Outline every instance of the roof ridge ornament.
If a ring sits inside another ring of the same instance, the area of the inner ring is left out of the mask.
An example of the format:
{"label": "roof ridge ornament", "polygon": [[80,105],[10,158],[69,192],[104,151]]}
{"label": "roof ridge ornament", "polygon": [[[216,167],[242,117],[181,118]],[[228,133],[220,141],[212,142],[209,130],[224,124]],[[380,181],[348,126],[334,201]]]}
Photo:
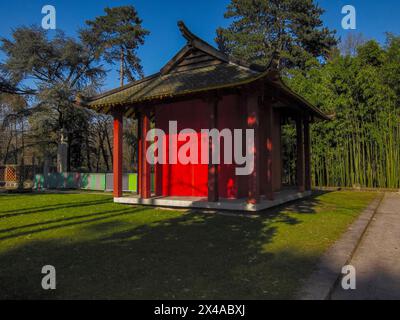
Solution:
{"label": "roof ridge ornament", "polygon": [[179,20],[177,24],[179,29],[182,34],[182,35],[189,43],[193,41],[194,40],[198,40],[199,38],[191,32],[182,20]]}
{"label": "roof ridge ornament", "polygon": [[246,62],[226,54],[217,49],[204,40],[200,38],[190,31],[184,22],[181,19],[177,24],[180,31],[182,35],[187,41],[187,45],[198,49],[203,51],[212,56],[226,63],[232,63],[236,64],[241,67],[245,67],[254,71],[265,72],[267,68],[256,64],[250,64]]}

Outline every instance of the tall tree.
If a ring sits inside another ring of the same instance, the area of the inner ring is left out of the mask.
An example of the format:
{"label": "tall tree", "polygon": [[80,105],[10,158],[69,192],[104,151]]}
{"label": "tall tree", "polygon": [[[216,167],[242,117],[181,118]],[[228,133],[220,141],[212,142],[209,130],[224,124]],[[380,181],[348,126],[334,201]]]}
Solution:
{"label": "tall tree", "polygon": [[7,164],[8,160],[11,160],[15,163],[23,164],[24,158],[24,124],[26,121],[27,116],[29,116],[30,111],[27,107],[27,103],[23,96],[14,94],[4,93],[4,92],[0,94],[0,157],[1,155],[0,162]]}
{"label": "tall tree", "polygon": [[400,188],[400,124],[400,93],[399,88],[400,38],[390,35],[386,47],[382,47],[375,41],[369,41],[357,48],[356,55],[338,56],[324,64],[312,69],[306,75],[300,72],[293,72],[293,76],[288,80],[291,87],[326,112],[335,114],[333,121],[314,123],[312,127],[313,133],[312,147],[313,181],[316,186],[327,186]]}
{"label": "tall tree", "polygon": [[385,59],[383,67],[383,73],[382,75],[386,84],[390,87],[396,92],[397,96],[397,104],[400,109],[400,36],[395,36],[394,34],[388,33],[387,35],[386,48],[386,52]]}
{"label": "tall tree", "polygon": [[93,91],[99,86],[104,75],[104,70],[98,66],[96,53],[94,49],[66,36],[62,32],[58,32],[54,37],[50,39],[47,32],[37,27],[20,27],[13,31],[12,39],[1,39],[1,49],[6,57],[2,69],[8,76],[10,83],[23,83],[31,85],[28,89],[35,92],[31,105],[39,106],[37,116],[31,119],[39,130],[48,130],[41,135],[47,139],[47,145],[53,143],[57,144],[62,138],[62,132],[66,132],[70,138],[75,137],[74,132],[85,125],[79,125],[79,121],[85,122],[85,111],[75,108],[74,104],[75,96],[81,92]]}
{"label": "tall tree", "polygon": [[357,54],[357,49],[361,46],[367,41],[363,35],[362,33],[350,33],[343,39],[342,39],[339,45],[340,53],[345,56],[348,55],[352,56],[356,56]]}
{"label": "tall tree", "polygon": [[136,76],[143,77],[143,72],[141,62],[137,54],[137,50],[144,42],[144,37],[150,33],[142,27],[142,20],[140,19],[136,10],[133,6],[120,6],[122,7],[105,8],[106,15],[97,17],[93,20],[85,21],[88,27],[81,32],[83,40],[97,49],[97,55],[104,58],[106,62],[114,64],[119,62],[120,80],[121,87],[123,86],[125,77],[130,81],[135,80]]}
{"label": "tall tree", "polygon": [[321,16],[324,11],[312,0],[231,0],[224,17],[232,20],[228,28],[218,28],[216,41],[220,49],[239,58],[255,63],[267,65],[273,58],[279,69],[294,68],[306,69],[310,61],[315,62],[315,58],[326,58],[331,48],[336,45],[334,32],[323,26]]}

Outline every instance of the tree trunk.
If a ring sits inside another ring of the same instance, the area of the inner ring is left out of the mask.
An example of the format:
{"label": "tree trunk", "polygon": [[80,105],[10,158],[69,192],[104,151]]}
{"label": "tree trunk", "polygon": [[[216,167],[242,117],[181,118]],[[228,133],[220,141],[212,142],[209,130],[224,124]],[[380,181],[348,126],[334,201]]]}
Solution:
{"label": "tree trunk", "polygon": [[100,139],[100,146],[103,157],[106,167],[107,172],[110,172],[110,168],[108,158],[108,156],[104,146],[104,136],[105,136],[104,132],[101,134],[103,137],[99,137]]}
{"label": "tree trunk", "polygon": [[109,134],[108,125],[106,125],[106,139],[109,152],[110,155],[114,154],[113,153],[113,149],[111,145]]}
{"label": "tree trunk", "polygon": [[86,150],[87,166],[89,172],[91,172],[92,171],[90,155],[90,151],[89,136],[88,138],[89,132],[87,132],[86,135]]}
{"label": "tree trunk", "polygon": [[97,148],[96,153],[96,173],[100,172],[99,171],[100,154],[100,148]]}
{"label": "tree trunk", "polygon": [[24,132],[24,121],[22,118],[21,125],[21,153],[22,151],[21,160],[21,169],[23,173],[22,172],[23,177],[22,177],[25,181],[25,149]]}
{"label": "tree trunk", "polygon": [[123,48],[121,48],[120,59],[120,86],[122,87],[124,84],[124,53]]}
{"label": "tree trunk", "polygon": [[4,158],[3,162],[5,166],[6,165],[8,160],[10,149],[11,143],[13,138],[12,131],[11,129],[10,131],[10,136],[7,144],[6,151],[5,156],[4,154]]}
{"label": "tree trunk", "polygon": [[71,172],[71,143],[72,139],[71,135],[68,135],[67,148],[67,172]]}
{"label": "tree trunk", "polygon": [[18,164],[18,139],[17,124],[17,120],[15,120],[14,127],[15,138],[14,153],[14,164]]}

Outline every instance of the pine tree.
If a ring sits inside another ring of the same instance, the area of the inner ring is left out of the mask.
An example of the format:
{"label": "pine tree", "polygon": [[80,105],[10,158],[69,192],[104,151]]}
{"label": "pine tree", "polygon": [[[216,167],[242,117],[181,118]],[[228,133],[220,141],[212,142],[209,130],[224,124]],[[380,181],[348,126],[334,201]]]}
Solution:
{"label": "pine tree", "polygon": [[81,31],[81,35],[84,41],[97,49],[98,56],[104,58],[107,63],[119,63],[120,67],[120,83],[122,87],[125,77],[130,81],[134,81],[136,76],[143,77],[143,72],[141,62],[137,54],[137,50],[140,45],[143,45],[145,36],[150,32],[142,27],[142,20],[140,19],[136,10],[133,6],[120,6],[122,7],[105,8],[106,15],[97,17],[92,21],[86,21],[88,28]]}
{"label": "pine tree", "polygon": [[[29,112],[36,115],[30,118],[30,125],[38,128],[39,137],[46,147],[62,142],[62,131],[67,133],[69,146],[78,135],[76,131],[84,127],[87,120],[87,111],[79,109],[74,106],[75,97],[79,93],[92,92],[98,88],[105,74],[104,70],[98,64],[93,50],[75,39],[67,37],[63,32],[59,31],[54,37],[50,37],[48,32],[38,27],[19,27],[13,31],[11,39],[2,38],[0,48],[5,57],[5,62],[1,65],[11,84],[25,84],[25,91],[35,93],[29,96],[30,100]],[[70,153],[69,159],[75,157]]]}
{"label": "pine tree", "polygon": [[311,0],[231,0],[224,17],[232,20],[230,25],[226,28],[217,28],[217,43],[220,49],[227,53],[250,62],[264,65],[268,65],[272,59],[276,60],[277,65],[280,69],[297,67],[303,70],[307,68],[309,61],[315,61],[315,58],[326,58],[331,48],[336,45],[334,32],[323,26],[321,16],[324,11]]}

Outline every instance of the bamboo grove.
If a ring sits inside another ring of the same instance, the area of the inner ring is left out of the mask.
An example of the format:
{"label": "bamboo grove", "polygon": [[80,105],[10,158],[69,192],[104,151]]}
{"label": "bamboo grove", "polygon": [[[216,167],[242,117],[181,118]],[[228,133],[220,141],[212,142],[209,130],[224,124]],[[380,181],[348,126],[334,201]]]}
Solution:
{"label": "bamboo grove", "polygon": [[400,188],[400,38],[388,34],[386,43],[383,47],[375,41],[369,41],[358,47],[355,55],[341,55],[338,51],[324,64],[318,64],[307,72],[293,71],[286,81],[294,90],[308,98],[314,104],[329,114],[333,115],[332,121],[315,123],[312,127],[312,162],[313,184],[317,186],[329,186],[379,188]]}

